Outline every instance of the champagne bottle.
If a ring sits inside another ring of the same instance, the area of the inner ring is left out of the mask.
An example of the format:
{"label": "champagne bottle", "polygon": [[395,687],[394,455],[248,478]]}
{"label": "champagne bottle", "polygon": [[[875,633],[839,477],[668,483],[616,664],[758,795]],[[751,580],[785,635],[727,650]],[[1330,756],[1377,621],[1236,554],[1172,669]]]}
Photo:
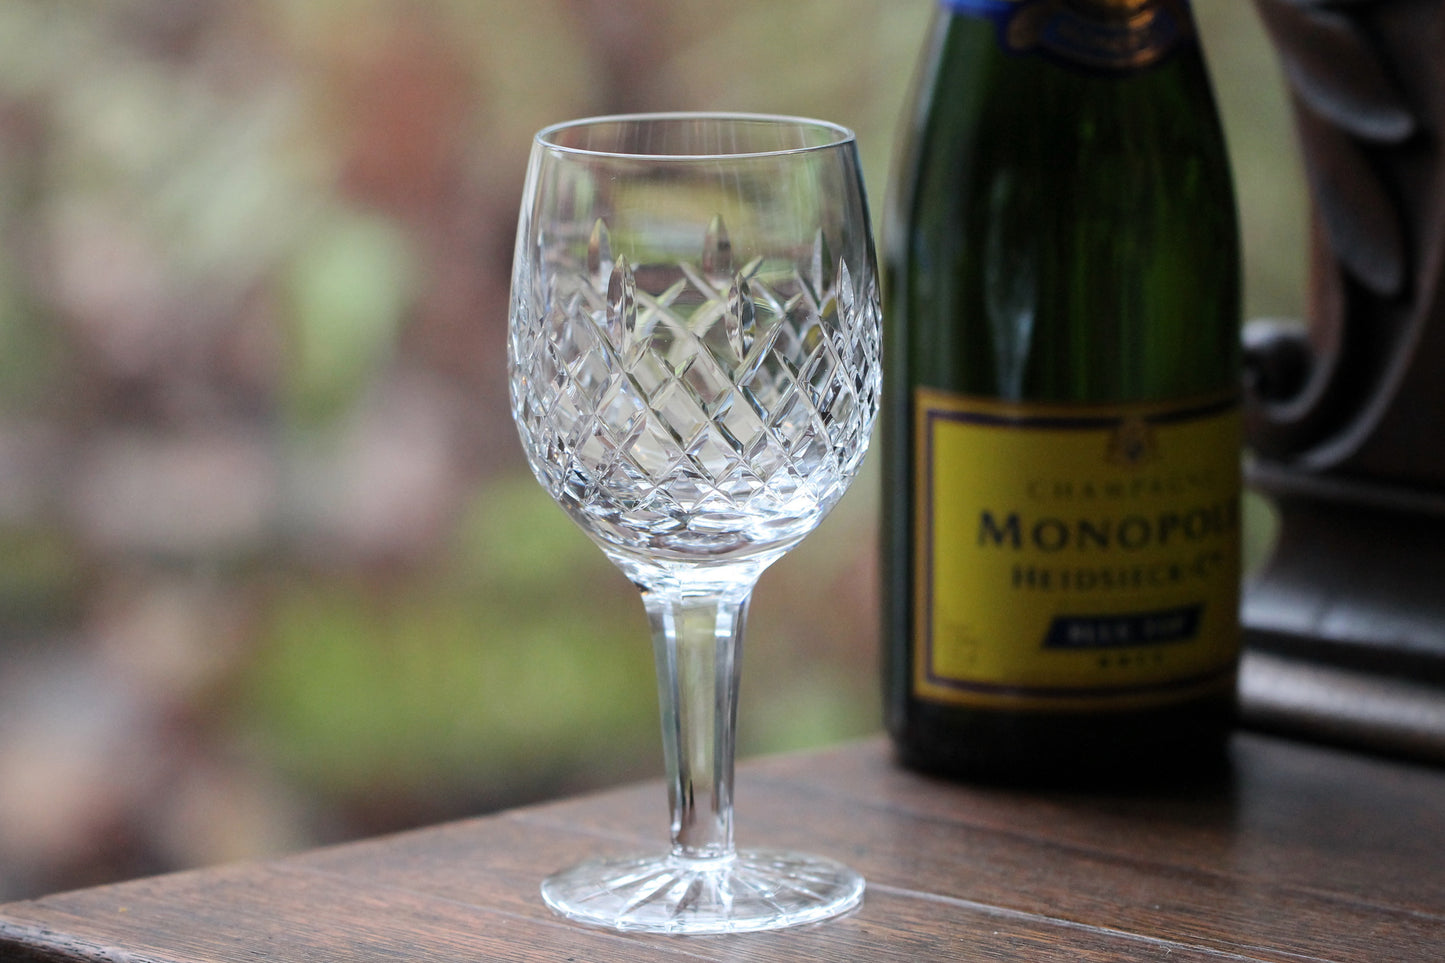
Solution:
{"label": "champagne bottle", "polygon": [[883,591],[885,710],[898,756],[905,765],[964,776],[1032,780],[1115,779],[1218,762],[1232,719],[1239,644],[1239,241],[1228,157],[1187,0],[942,0],[935,14],[885,220],[886,374],[884,421]]}

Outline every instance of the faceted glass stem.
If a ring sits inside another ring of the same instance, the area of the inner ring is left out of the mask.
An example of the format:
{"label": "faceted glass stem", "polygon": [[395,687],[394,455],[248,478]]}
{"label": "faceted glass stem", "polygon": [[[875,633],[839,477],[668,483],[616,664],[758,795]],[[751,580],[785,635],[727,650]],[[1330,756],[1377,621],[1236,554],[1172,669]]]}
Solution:
{"label": "faceted glass stem", "polygon": [[653,635],[669,796],[673,855],[690,860],[726,859],[734,855],[732,794],[739,671],[743,631],[752,584],[734,594],[695,596],[644,590],[643,597]]}

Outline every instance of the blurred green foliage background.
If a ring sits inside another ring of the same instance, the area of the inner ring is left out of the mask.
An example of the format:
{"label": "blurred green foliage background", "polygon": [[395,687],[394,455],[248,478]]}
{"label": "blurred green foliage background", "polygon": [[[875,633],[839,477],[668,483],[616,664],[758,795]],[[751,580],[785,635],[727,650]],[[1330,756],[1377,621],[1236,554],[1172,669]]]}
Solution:
{"label": "blurred green foliage background", "polygon": [[[933,5],[926,0],[208,0],[9,0],[0,6],[0,899],[290,849],[469,814],[660,772],[650,642],[637,595],[527,475],[506,408],[503,332],[515,217],[531,132],[563,118],[628,110],[719,108],[826,116],[858,130],[875,212],[883,202],[907,87]],[[745,755],[851,738],[878,730],[873,527],[877,480],[871,468],[820,530],[765,576],[755,597],[744,672],[740,751]],[[1248,316],[1299,314],[1303,297],[1305,199],[1277,67],[1249,4],[1196,2],[1235,160],[1245,229]]]}

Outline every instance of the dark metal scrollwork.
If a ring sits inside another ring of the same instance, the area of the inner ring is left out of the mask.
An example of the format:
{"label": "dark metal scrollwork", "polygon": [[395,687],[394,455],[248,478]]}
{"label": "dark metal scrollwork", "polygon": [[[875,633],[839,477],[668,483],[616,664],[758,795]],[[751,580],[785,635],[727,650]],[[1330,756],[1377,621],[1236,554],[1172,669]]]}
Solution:
{"label": "dark metal scrollwork", "polygon": [[1445,186],[1445,159],[1440,138],[1445,126],[1445,5],[1437,0],[1255,0],[1277,50],[1290,89],[1312,200],[1312,283],[1307,331],[1269,323],[1248,327],[1245,341],[1251,381],[1248,436],[1259,456],[1296,470],[1437,491],[1445,487]]}

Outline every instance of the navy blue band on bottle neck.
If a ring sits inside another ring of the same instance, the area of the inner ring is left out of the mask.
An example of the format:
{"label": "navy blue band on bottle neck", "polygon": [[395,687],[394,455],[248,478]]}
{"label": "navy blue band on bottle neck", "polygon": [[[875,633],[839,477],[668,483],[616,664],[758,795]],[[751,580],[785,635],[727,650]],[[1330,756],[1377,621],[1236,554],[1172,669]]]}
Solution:
{"label": "navy blue band on bottle neck", "polygon": [[1166,60],[1178,48],[1196,40],[1187,0],[1156,0],[1136,6],[1128,17],[1090,15],[1086,9],[1052,0],[939,0],[940,7],[951,14],[988,20],[997,26],[999,47],[1013,54],[1039,54],[1060,65],[1090,73],[1125,74],[1147,68]]}
{"label": "navy blue band on bottle neck", "polygon": [[1002,19],[1007,18],[1018,6],[1018,0],[939,0],[941,6],[951,12]]}
{"label": "navy blue band on bottle neck", "polygon": [[1011,7],[1019,6],[1019,0],[938,0],[940,5],[959,13],[988,13],[1005,12]]}

